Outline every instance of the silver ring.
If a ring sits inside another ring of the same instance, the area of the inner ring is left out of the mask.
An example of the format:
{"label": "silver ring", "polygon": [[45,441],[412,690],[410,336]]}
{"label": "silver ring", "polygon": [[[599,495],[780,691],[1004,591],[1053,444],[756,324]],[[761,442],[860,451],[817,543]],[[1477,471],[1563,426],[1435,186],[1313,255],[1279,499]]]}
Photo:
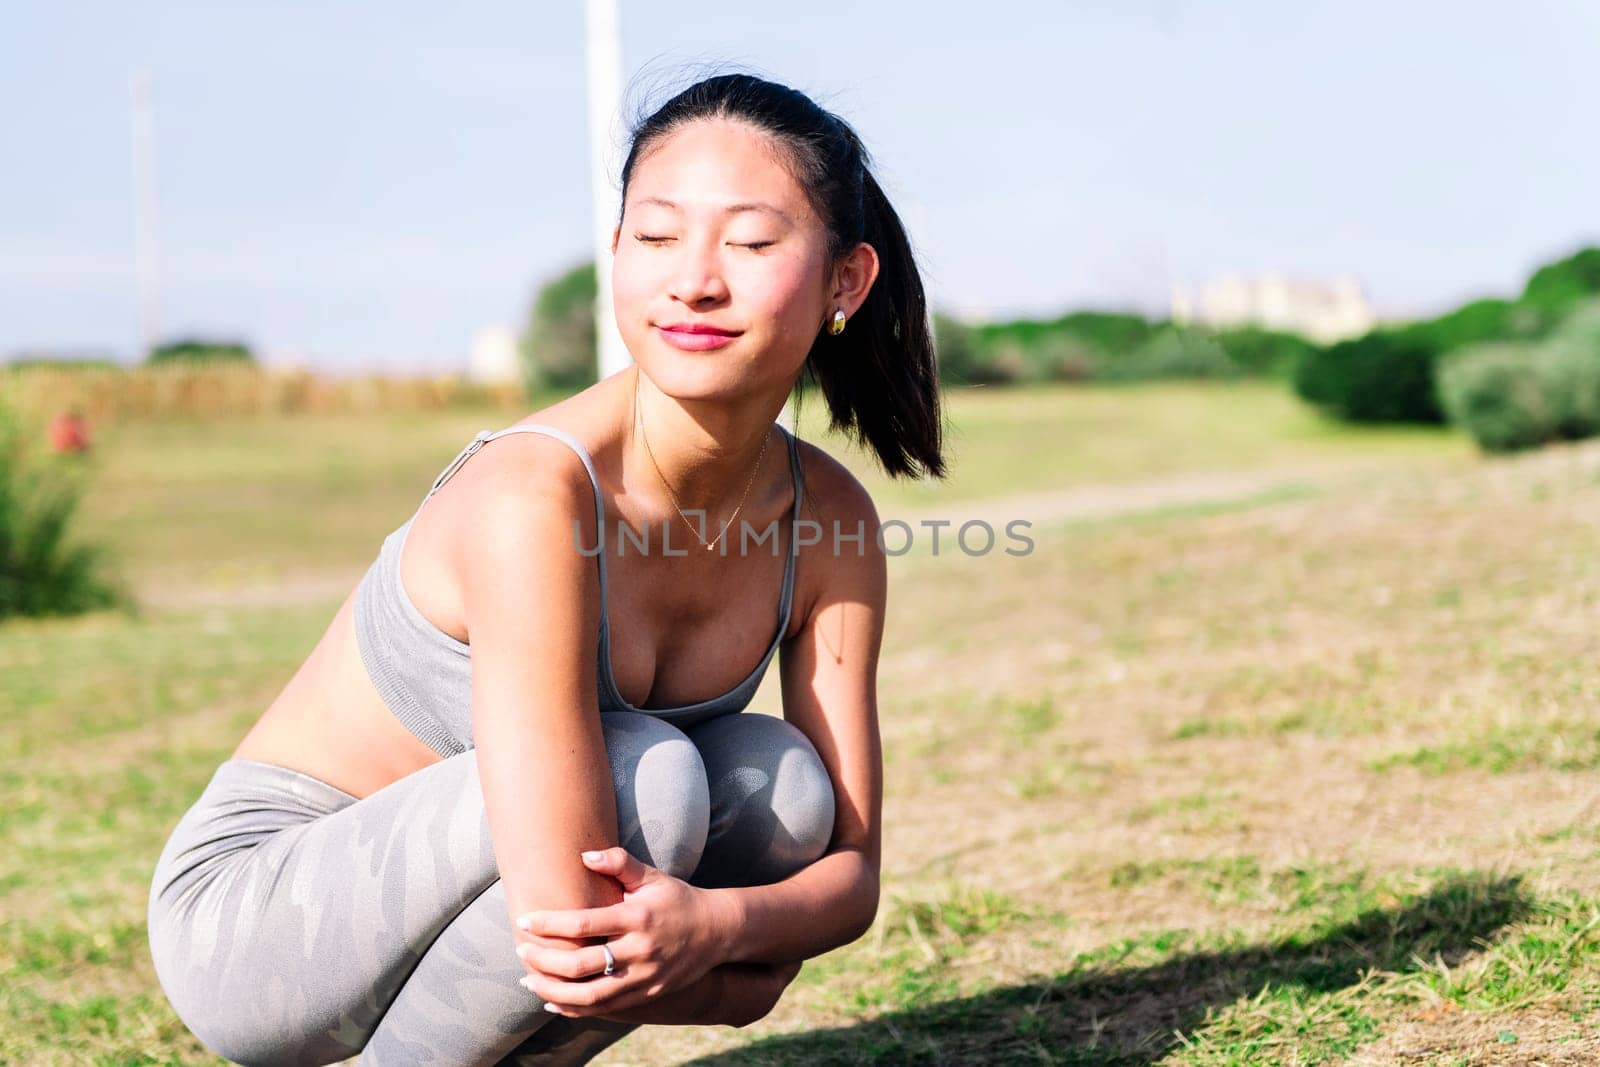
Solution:
{"label": "silver ring", "polygon": [[616,962],[614,956],[607,943],[602,942],[601,947],[605,957],[606,962],[602,974],[605,976],[611,976],[614,972]]}

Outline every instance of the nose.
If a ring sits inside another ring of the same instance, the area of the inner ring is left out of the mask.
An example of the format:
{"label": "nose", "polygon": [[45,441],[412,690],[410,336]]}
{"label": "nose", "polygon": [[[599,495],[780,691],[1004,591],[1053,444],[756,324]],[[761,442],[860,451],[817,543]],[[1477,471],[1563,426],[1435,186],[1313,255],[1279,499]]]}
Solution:
{"label": "nose", "polygon": [[668,294],[674,299],[694,308],[701,308],[727,299],[728,291],[714,241],[698,241],[681,244]]}

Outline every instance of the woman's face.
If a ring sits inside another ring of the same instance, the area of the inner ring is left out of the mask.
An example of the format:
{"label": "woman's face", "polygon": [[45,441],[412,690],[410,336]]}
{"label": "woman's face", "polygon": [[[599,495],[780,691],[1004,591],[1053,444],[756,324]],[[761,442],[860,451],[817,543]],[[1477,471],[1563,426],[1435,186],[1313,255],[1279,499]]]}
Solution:
{"label": "woman's face", "polygon": [[[691,122],[659,143],[635,164],[616,237],[613,282],[614,309],[622,337],[633,358],[660,389],[680,399],[730,397],[773,390],[787,393],[832,308],[826,231],[798,185],[779,160],[774,142],[747,125],[721,119]],[[727,331],[722,336],[673,330],[686,325]]]}

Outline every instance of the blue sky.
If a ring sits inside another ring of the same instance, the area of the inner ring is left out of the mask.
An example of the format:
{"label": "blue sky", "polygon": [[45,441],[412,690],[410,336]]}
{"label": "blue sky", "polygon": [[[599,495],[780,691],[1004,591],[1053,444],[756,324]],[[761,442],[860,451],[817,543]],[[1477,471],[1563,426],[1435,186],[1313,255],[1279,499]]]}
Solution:
{"label": "blue sky", "polygon": [[[882,180],[911,226],[936,304],[975,313],[1045,315],[1084,305],[1165,311],[1172,285],[1234,271],[1357,276],[1385,314],[1427,313],[1477,295],[1514,292],[1532,265],[1600,239],[1600,6],[1583,0],[1510,4],[1181,2],[781,3],[715,0],[680,6],[621,0],[625,67],[669,79],[698,62],[733,62],[807,90],[853,123],[873,150]],[[589,194],[581,0],[465,3],[30,3],[0,14],[0,354],[36,348],[98,350],[131,359],[136,349],[128,103],[131,72],[148,68],[156,80],[163,332],[244,337],[266,353],[307,358],[326,369],[455,367],[483,325],[521,325],[538,282],[589,254]]]}

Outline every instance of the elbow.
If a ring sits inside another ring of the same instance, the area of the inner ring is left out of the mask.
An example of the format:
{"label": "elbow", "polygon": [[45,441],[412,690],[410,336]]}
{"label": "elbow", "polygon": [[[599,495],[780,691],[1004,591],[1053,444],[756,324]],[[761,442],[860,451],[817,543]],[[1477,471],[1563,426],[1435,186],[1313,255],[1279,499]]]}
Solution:
{"label": "elbow", "polygon": [[851,925],[849,939],[846,943],[854,942],[869,932],[876,920],[881,897],[880,880],[877,870],[862,857],[862,873],[856,897],[856,921]]}

